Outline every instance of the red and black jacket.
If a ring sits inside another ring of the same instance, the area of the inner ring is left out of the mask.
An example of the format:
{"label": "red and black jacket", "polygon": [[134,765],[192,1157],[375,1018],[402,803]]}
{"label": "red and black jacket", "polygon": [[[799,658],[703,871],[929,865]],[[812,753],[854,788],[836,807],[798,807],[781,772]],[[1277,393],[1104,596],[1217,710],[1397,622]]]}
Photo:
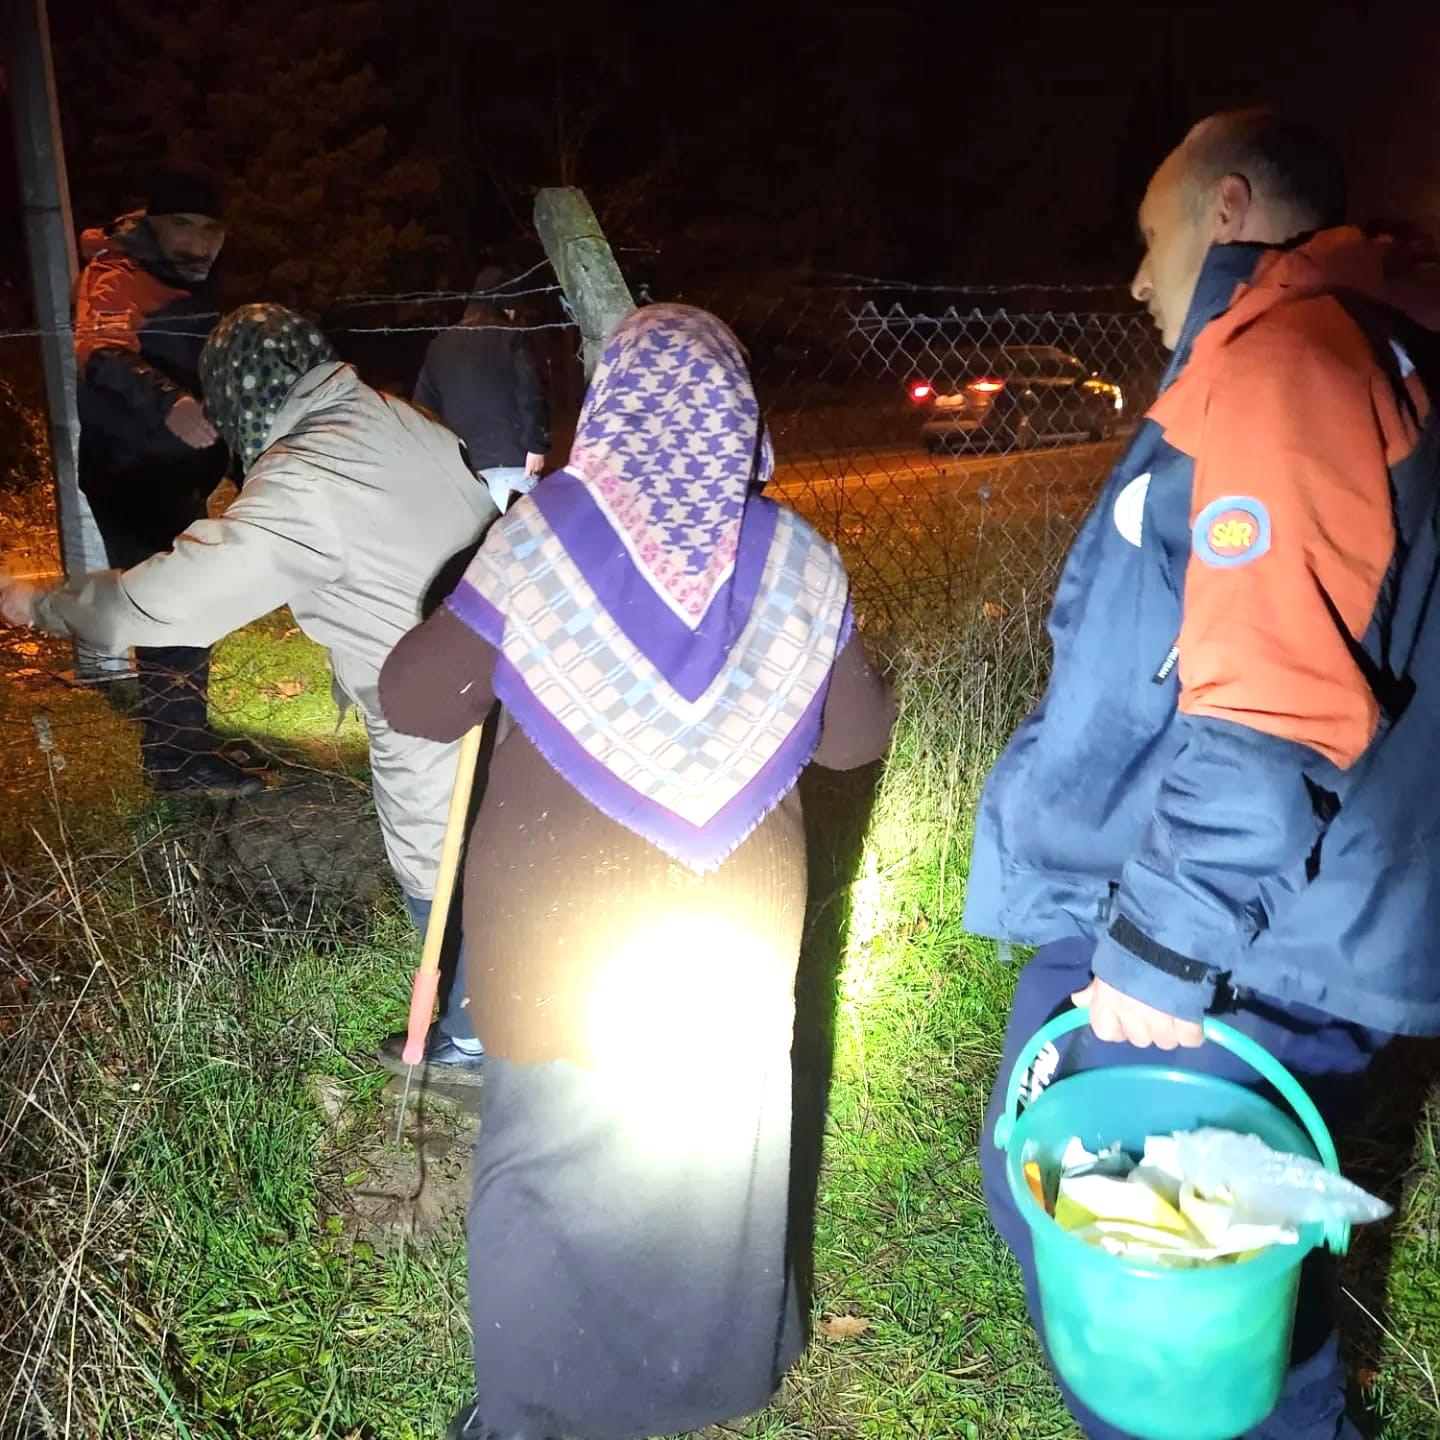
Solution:
{"label": "red and black jacket", "polygon": [[200,396],[198,358],[217,317],[212,285],[193,286],[170,271],[144,216],[127,216],[103,230],[87,231],[80,242],[87,262],[77,290],[75,332],[81,447],[81,482],[87,492],[108,490],[142,470],[146,487],[189,492],[205,486],[207,495],[224,473],[226,457],[223,444],[199,452],[185,445],[164,424],[174,403],[183,395]]}

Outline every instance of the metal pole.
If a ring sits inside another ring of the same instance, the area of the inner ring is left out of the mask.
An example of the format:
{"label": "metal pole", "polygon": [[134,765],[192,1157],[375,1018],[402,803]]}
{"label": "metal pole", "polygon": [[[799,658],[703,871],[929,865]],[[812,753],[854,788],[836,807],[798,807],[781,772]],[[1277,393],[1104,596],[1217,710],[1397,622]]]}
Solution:
{"label": "metal pole", "polygon": [[[63,570],[68,578],[108,567],[104,548],[93,517],[78,484],[78,422],[71,304],[77,266],[76,250],[51,51],[46,0],[10,0],[10,83],[24,221],[49,412],[49,431]],[[77,643],[75,655],[76,677],[89,681],[129,673],[128,659],[100,654]]]}

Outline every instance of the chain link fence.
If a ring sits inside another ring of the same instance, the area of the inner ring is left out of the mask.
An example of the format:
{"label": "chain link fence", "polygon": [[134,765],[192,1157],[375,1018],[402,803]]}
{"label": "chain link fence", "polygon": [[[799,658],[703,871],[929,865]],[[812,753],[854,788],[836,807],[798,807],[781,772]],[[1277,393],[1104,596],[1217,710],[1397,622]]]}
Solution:
{"label": "chain link fence", "polygon": [[[146,1265],[160,1266],[131,1188],[108,1181],[114,1155],[141,1156],[138,1126],[156,1124],[193,1078],[230,1072],[227,1043],[249,1056],[256,1041],[229,1007],[229,996],[258,989],[261,970],[283,971],[303,947],[342,942],[335,964],[353,964],[352,938],[389,934],[395,988],[404,985],[409,934],[370,799],[365,726],[336,708],[326,656],[282,609],[222,639],[213,649],[197,739],[265,778],[259,793],[200,801],[167,795],[143,774],[137,680],[76,684],[67,642],[0,625],[0,1030],[12,1079],[0,1089],[0,1180],[8,1192],[15,1259],[0,1283],[12,1319],[0,1328],[0,1355],[15,1355],[0,1412],[59,1417],[157,1384],[135,1381],[158,1286]],[[1162,356],[1134,314],[1089,306],[966,308],[854,286],[725,295],[680,294],[729,320],[748,348],[778,454],[774,491],[838,544],[850,570],[859,621],[896,665],[940,774],[973,776],[1042,682],[1046,660],[1040,625],[1062,553],[1159,375]],[[0,337],[0,570],[51,579],[60,572],[36,336]],[[409,395],[431,336],[458,319],[458,297],[366,297],[327,326],[341,351],[371,383]],[[578,338],[553,284],[536,282],[516,308],[550,391],[555,465],[566,456],[584,390]],[[167,1021],[138,1052],[114,1015],[152,1016],[161,983],[175,983],[203,1034],[189,1051]],[[918,798],[915,827],[952,824],[958,785]],[[190,976],[235,974],[222,1013],[195,1007]],[[333,1044],[324,1018],[301,1028],[323,1045]],[[211,501],[218,514],[236,491],[227,482]],[[343,1174],[357,1166],[348,1130]]]}
{"label": "chain link fence", "polygon": [[[1114,290],[948,295],[861,282],[823,286],[754,288],[729,294],[681,287],[662,295],[710,307],[735,328],[748,349],[778,457],[772,492],[838,545],[850,570],[858,619],[881,647],[941,655],[1009,698],[996,714],[1022,707],[1043,681],[1047,661],[1042,623],[1065,550],[1132,428],[1152,399],[1166,360],[1148,320]],[[245,890],[289,904],[294,893],[354,892],[357,876],[386,874],[374,821],[367,813],[366,736],[355,714],[341,720],[323,655],[281,611],[220,642],[209,678],[209,728],[226,753],[270,776],[265,794],[229,802],[211,815],[209,859]],[[141,776],[135,681],[87,687],[70,683],[68,646],[39,635],[0,630],[0,777],[14,831],[27,831],[39,805],[80,827],[83,813],[142,813],[151,796]],[[0,569],[41,577],[58,574],[36,336],[14,333],[0,341]],[[373,384],[408,395],[431,337],[457,322],[463,295],[355,296],[327,326],[342,352]],[[513,305],[549,387],[555,438],[551,464],[563,462],[583,393],[578,336],[551,275],[541,271],[514,288]],[[215,514],[235,492],[227,483],[211,502]],[[12,852],[24,835],[0,835]]]}
{"label": "chain link fence", "polygon": [[906,674],[927,673],[943,694],[964,699],[970,717],[968,768],[982,774],[997,746],[1038,698],[1050,668],[1044,622],[1065,553],[1133,429],[1155,396],[1167,359],[1152,325],[1121,289],[944,294],[863,283],[726,298],[690,296],[728,319],[748,347],[778,455],[774,495],[802,513],[839,547],[849,571],[856,616],[875,647],[893,656]]}
{"label": "chain link fence", "polygon": [[722,310],[749,348],[777,450],[776,495],[802,512],[841,548],[852,577],[858,610],[872,633],[987,617],[992,623],[1049,601],[1063,554],[1136,422],[1155,396],[1166,358],[1147,316],[1121,309],[1115,292],[1060,294],[1050,308],[968,307],[921,295],[894,298],[862,287],[754,299]]}
{"label": "chain link fence", "polygon": [[[40,849],[58,833],[80,853],[113,840],[116,819],[155,818],[155,798],[190,793],[177,783],[191,753],[215,754],[263,777],[263,791],[161,811],[158,819],[183,821],[187,850],[205,879],[280,916],[312,914],[315,906],[362,909],[393,889],[370,796],[366,726],[353,707],[340,713],[325,655],[284,609],[262,618],[214,645],[205,677],[197,656],[173,655],[180,673],[172,686],[131,674],[96,684],[76,683],[69,642],[0,625],[0,852],[12,866],[50,863]],[[17,328],[0,333],[0,571],[45,582],[59,577],[61,564],[52,491],[38,332]],[[469,295],[464,292],[350,296],[327,315],[325,327],[341,353],[372,385],[409,396],[431,339],[458,324]],[[543,375],[554,411],[556,455],[564,458],[583,393],[578,333],[547,270],[518,277],[503,294]],[[227,479],[209,500],[209,514],[221,515],[238,491]],[[165,692],[161,722],[154,723],[156,689]],[[146,759],[141,747],[159,741]]]}

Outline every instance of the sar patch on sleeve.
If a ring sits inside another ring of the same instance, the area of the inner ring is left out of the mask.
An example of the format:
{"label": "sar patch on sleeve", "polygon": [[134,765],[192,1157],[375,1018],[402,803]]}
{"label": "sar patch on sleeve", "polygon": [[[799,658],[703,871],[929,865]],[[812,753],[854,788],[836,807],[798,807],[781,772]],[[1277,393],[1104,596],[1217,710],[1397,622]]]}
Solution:
{"label": "sar patch on sleeve", "polygon": [[1258,559],[1268,552],[1271,544],[1271,522],[1267,509],[1257,498],[1241,496],[1224,496],[1210,503],[1201,511],[1194,524],[1192,537],[1193,551],[1205,564],[1222,568],[1242,565]]}

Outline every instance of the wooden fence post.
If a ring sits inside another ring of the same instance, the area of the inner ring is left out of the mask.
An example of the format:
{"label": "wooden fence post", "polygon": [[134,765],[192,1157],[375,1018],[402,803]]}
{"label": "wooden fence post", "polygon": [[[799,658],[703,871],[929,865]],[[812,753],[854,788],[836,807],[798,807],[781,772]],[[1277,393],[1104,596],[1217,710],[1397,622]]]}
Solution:
{"label": "wooden fence post", "polygon": [[537,231],[581,331],[583,345],[582,356],[586,379],[590,378],[600,358],[607,335],[636,305],[597,219],[582,190],[575,188],[546,188],[537,194],[534,215]]}

